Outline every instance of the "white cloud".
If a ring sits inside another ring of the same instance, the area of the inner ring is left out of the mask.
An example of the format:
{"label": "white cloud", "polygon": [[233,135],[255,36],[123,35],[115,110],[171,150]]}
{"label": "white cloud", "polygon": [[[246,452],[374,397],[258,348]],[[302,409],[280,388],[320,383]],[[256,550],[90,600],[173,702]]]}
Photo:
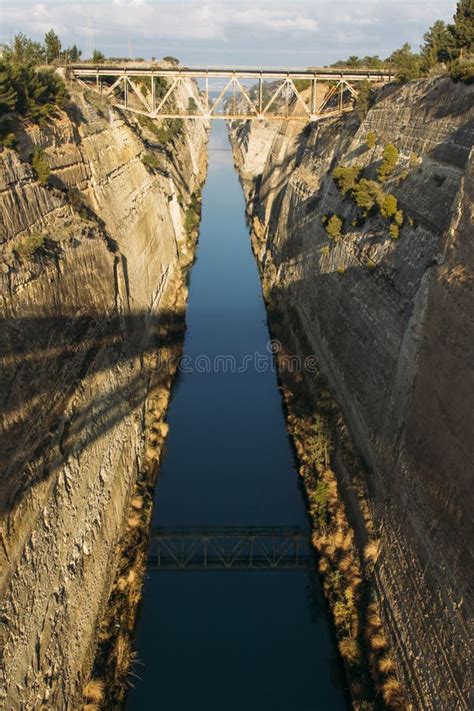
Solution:
{"label": "white cloud", "polygon": [[291,3],[287,0],[184,0],[90,0],[81,4],[56,0],[40,3],[23,0],[3,0],[3,41],[20,30],[39,39],[48,28],[54,27],[66,43],[75,42],[86,48],[88,35],[93,28],[93,45],[110,54],[126,54],[127,41],[132,38],[135,53],[144,56],[174,53],[190,63],[197,56],[201,62],[208,56],[213,62],[243,56],[243,63],[255,63],[259,56],[274,57],[273,62],[278,63],[278,57],[295,56],[307,63],[323,63],[352,54],[387,54],[405,41],[420,42],[424,31],[437,19],[450,19],[456,0],[360,0],[356,7],[351,0],[302,0]]}

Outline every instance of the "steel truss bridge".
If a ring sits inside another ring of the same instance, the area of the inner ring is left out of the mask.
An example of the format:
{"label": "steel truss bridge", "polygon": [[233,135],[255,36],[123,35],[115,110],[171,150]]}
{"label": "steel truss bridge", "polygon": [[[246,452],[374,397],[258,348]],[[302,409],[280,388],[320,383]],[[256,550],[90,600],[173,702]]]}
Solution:
{"label": "steel truss bridge", "polygon": [[[281,69],[167,68],[144,66],[96,66],[79,64],[69,66],[69,71],[75,79],[88,88],[92,87],[103,95],[113,98],[118,108],[155,119],[193,119],[209,120],[213,119],[236,120],[296,120],[314,121],[352,110],[360,83],[367,80],[374,83],[383,83],[391,81],[393,77],[391,71],[351,69],[333,70],[325,68],[305,70]],[[183,107],[179,99],[184,83],[194,79],[200,89],[193,94],[189,107]],[[213,89],[212,82],[219,83],[219,89]]]}
{"label": "steel truss bridge", "polygon": [[306,569],[312,559],[309,532],[299,527],[225,527],[207,528],[203,527],[181,528],[164,528],[154,528],[151,533],[148,556],[148,567],[153,570],[174,571],[207,570],[301,570]]}

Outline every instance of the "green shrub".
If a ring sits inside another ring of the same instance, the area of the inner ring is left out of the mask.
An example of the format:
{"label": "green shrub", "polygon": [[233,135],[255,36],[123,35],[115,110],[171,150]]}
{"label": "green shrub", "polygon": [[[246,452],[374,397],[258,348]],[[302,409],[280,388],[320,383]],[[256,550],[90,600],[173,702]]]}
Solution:
{"label": "green shrub", "polygon": [[95,64],[97,64],[105,62],[106,58],[105,56],[100,50],[94,49],[93,53],[92,54],[91,61]]}
{"label": "green shrub", "polygon": [[188,208],[186,212],[184,225],[185,229],[188,233],[193,231],[194,229],[198,227],[199,223],[199,216],[192,208]]}
{"label": "green shrub", "polygon": [[394,220],[397,225],[401,227],[403,225],[404,219],[404,215],[402,210],[397,210],[394,216]]}
{"label": "green shrub", "polygon": [[311,497],[311,508],[318,522],[322,527],[327,521],[329,498],[329,487],[323,480],[318,480],[315,491],[312,492]]}
{"label": "green shrub", "polygon": [[382,188],[377,181],[362,178],[354,188],[352,192],[353,197],[358,207],[364,210],[366,214],[376,205],[381,205],[385,196]]}
{"label": "green shrub", "polygon": [[198,194],[194,193],[191,197],[190,204],[186,211],[185,216],[184,226],[186,231],[190,233],[199,226],[201,211],[201,202]]}
{"label": "green shrub", "polygon": [[369,131],[366,138],[366,144],[369,150],[376,146],[377,140],[377,136],[375,132],[371,131]]}
{"label": "green shrub", "polygon": [[355,110],[357,113],[361,123],[365,118],[372,105],[374,98],[374,90],[371,84],[368,80],[362,80],[359,84],[357,97],[355,103]]}
{"label": "green shrub", "polygon": [[160,164],[157,157],[154,155],[150,153],[146,153],[141,159],[142,163],[148,168],[154,169],[158,169],[160,166]]}
{"label": "green shrub", "polygon": [[339,165],[333,172],[333,178],[337,184],[342,195],[345,195],[349,190],[353,189],[362,170],[362,167],[358,166],[344,167]]}
{"label": "green shrub", "polygon": [[413,151],[410,155],[409,161],[409,165],[412,169],[416,168],[420,161],[420,157],[414,152]]}
{"label": "green shrub", "polygon": [[35,232],[21,238],[15,245],[13,249],[22,260],[27,260],[44,244],[45,238],[40,232]]}
{"label": "green shrub", "polygon": [[50,174],[50,168],[44,150],[40,147],[35,147],[30,159],[31,164],[34,172],[39,183],[44,186],[48,183],[48,181]]}
{"label": "green shrub", "polygon": [[390,194],[386,194],[384,198],[382,203],[380,207],[380,212],[383,217],[390,217],[394,216],[397,212],[398,207],[397,200],[394,195]]}
{"label": "green shrub", "polygon": [[399,155],[397,149],[394,145],[389,143],[385,147],[383,154],[383,159],[381,164],[378,170],[378,174],[379,178],[382,182],[386,181],[390,175],[393,171],[397,163]]}
{"label": "green shrub", "polygon": [[460,81],[469,84],[474,83],[474,59],[470,59],[466,61],[458,60],[451,65],[450,74],[451,78],[455,81]]}
{"label": "green shrub", "polygon": [[141,126],[149,130],[156,138],[160,144],[166,144],[172,141],[173,139],[181,134],[184,126],[184,123],[182,119],[168,119],[158,122],[148,117],[149,116],[138,115],[138,121]]}
{"label": "green shrub", "polygon": [[16,148],[18,142],[14,133],[13,132],[9,132],[5,135],[0,137],[0,143],[3,147],[12,149]]}
{"label": "green shrub", "polygon": [[342,231],[342,221],[337,215],[333,215],[328,221],[325,227],[326,231],[328,235],[331,239],[336,239],[341,237]]}
{"label": "green shrub", "polygon": [[399,237],[399,228],[398,224],[394,223],[392,223],[389,229],[389,233],[392,239],[398,239]]}
{"label": "green shrub", "polygon": [[393,52],[389,59],[390,62],[395,71],[395,78],[398,83],[406,83],[419,77],[421,73],[421,67],[422,61],[420,55],[411,51],[411,46],[406,42],[403,47]]}
{"label": "green shrub", "polygon": [[30,63],[12,61],[8,60],[0,60],[0,115],[15,112],[36,122],[40,123],[59,108],[65,108],[68,100],[68,94],[64,83],[60,77],[51,70],[47,69],[38,70]]}

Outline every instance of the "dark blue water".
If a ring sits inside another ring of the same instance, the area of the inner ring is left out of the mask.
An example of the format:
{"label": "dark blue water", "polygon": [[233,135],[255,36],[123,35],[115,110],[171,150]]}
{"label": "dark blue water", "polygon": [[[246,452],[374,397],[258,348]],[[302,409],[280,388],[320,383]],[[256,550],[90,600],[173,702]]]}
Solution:
{"label": "dark blue water", "polygon": [[[215,121],[211,135],[209,172],[203,195],[203,213],[197,263],[192,269],[184,353],[186,360],[174,391],[168,417],[170,427],[166,456],[159,475],[155,501],[154,524],[162,526],[217,526],[308,525],[294,459],[286,431],[280,398],[268,348],[269,337],[257,270],[244,217],[245,208],[242,191],[233,165],[225,125]],[[149,570],[145,584],[144,597],[137,630],[138,678],[128,696],[127,711],[306,711],[346,709],[342,680],[320,590],[306,571],[226,571],[162,572]],[[226,368],[215,358],[222,355],[226,357]]]}

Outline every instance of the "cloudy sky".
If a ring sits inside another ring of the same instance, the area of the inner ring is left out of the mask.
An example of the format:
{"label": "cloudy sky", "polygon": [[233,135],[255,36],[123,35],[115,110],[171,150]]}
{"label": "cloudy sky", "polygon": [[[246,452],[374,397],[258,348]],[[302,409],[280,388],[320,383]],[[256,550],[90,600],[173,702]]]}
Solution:
{"label": "cloudy sky", "polygon": [[9,41],[19,30],[39,40],[51,26],[59,33],[64,44],[78,43],[87,57],[89,47],[97,48],[110,56],[161,57],[170,53],[188,64],[216,64],[221,62],[243,65],[277,65],[300,66],[328,64],[351,54],[377,54],[383,58],[406,41],[417,49],[425,31],[436,19],[451,20],[456,0],[350,0],[220,0],[91,0],[83,2],[13,0],[1,0],[1,42]]}

